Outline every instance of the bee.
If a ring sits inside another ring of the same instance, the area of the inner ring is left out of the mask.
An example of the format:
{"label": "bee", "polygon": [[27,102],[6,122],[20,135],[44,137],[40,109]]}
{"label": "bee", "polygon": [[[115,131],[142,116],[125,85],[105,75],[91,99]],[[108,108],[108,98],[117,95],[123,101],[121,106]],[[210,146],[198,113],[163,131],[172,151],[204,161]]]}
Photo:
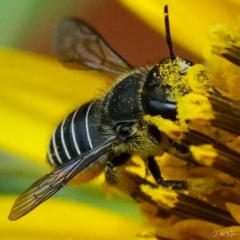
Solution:
{"label": "bee", "polygon": [[[56,129],[50,142],[47,156],[49,163],[56,168],[35,182],[18,197],[13,206],[9,215],[9,220],[16,220],[27,214],[53,195],[78,174],[83,181],[88,181],[105,171],[106,181],[111,184],[116,183],[119,179],[114,169],[128,161],[135,155],[139,155],[146,163],[147,167],[154,178],[157,184],[175,189],[188,189],[187,181],[178,180],[166,180],[162,178],[160,169],[154,157],[167,152],[188,160],[193,161],[187,145],[175,141],[161,131],[151,123],[144,120],[145,115],[157,116],[174,121],[177,119],[177,104],[169,86],[159,87],[166,77],[159,70],[160,66],[176,65],[180,70],[179,75],[186,75],[193,63],[184,58],[176,57],[173,52],[169,24],[168,7],[164,7],[166,36],[170,57],[164,59],[152,67],[142,68],[135,68],[114,51],[95,29],[82,20],[74,18],[68,18],[59,23],[56,28],[54,40],[54,53],[61,62],[69,64],[73,63],[86,68],[101,71],[118,77],[116,82],[104,97],[93,100],[81,106],[65,118]],[[206,142],[214,143],[208,138]]]}

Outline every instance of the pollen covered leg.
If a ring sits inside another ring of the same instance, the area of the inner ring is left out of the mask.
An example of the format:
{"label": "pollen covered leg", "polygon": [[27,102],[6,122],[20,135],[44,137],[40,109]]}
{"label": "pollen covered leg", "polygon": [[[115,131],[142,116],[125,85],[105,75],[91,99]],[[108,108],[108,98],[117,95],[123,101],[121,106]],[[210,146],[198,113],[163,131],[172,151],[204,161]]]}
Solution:
{"label": "pollen covered leg", "polygon": [[120,166],[127,162],[130,159],[131,155],[126,153],[124,153],[114,158],[110,161],[108,161],[105,170],[105,179],[108,184],[116,184],[118,181],[118,176],[114,169],[115,167]]}
{"label": "pollen covered leg", "polygon": [[156,182],[160,185],[166,187],[173,187],[171,188],[176,190],[180,189],[187,189],[188,187],[187,183],[186,181],[174,180],[165,180],[162,178],[160,169],[158,165],[153,156],[149,157],[148,158],[148,167]]}

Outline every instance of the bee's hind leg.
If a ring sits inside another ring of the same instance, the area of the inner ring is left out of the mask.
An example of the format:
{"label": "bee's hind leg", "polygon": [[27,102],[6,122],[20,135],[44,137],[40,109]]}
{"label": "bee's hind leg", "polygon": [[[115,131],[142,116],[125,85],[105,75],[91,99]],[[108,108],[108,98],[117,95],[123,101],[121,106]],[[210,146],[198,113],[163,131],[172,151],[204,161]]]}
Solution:
{"label": "bee's hind leg", "polygon": [[131,157],[131,155],[127,153],[123,153],[116,157],[115,157],[111,160],[107,162],[105,170],[105,179],[108,184],[116,184],[118,181],[118,176],[115,170],[114,169],[115,167],[120,166],[127,162]]}
{"label": "bee's hind leg", "polygon": [[187,189],[188,187],[187,183],[186,181],[176,180],[164,180],[161,175],[161,171],[157,163],[154,158],[154,156],[150,156],[149,158],[148,156],[148,168],[150,171],[152,175],[157,183],[158,184],[165,187],[173,187],[171,188],[177,190],[182,189]]}

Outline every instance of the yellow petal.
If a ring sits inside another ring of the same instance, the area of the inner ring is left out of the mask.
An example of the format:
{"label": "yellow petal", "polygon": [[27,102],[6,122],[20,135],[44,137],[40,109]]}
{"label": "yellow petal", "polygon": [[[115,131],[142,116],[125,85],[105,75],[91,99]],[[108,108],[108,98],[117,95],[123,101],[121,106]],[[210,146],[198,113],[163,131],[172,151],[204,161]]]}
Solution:
{"label": "yellow petal", "polygon": [[193,1],[185,0],[181,1],[169,0],[151,0],[147,1],[143,0],[136,1],[122,0],[117,0],[121,3],[155,30],[165,36],[164,16],[163,9],[166,4],[169,6],[171,32],[173,44],[181,46],[187,51],[192,52],[200,56],[202,51],[202,47],[206,40],[206,34],[208,31],[209,26],[218,22],[223,22],[230,25],[234,23],[237,15],[239,15],[239,9],[240,1],[230,1],[222,0],[220,5],[218,0],[209,1],[205,0],[201,1]]}
{"label": "yellow petal", "polygon": [[96,239],[100,240],[121,239],[132,239],[137,232],[141,231],[142,225],[138,222],[128,217],[82,203],[81,204],[69,201],[56,199],[52,199],[20,220],[12,222],[7,219],[9,210],[14,199],[13,197],[2,196],[0,197],[1,205],[0,232],[0,239],[3,240],[39,240],[66,239],[70,240],[79,239],[89,239],[87,240]]}
{"label": "yellow petal", "polygon": [[57,124],[64,118],[74,109],[80,106],[85,102],[90,100],[102,93],[99,89],[104,87],[108,79],[105,75],[92,71],[80,71],[67,69],[52,59],[42,56],[14,50],[2,50],[0,52],[0,70],[1,74],[0,87],[0,144],[1,148],[11,152],[34,160],[45,161],[47,146],[52,133]]}

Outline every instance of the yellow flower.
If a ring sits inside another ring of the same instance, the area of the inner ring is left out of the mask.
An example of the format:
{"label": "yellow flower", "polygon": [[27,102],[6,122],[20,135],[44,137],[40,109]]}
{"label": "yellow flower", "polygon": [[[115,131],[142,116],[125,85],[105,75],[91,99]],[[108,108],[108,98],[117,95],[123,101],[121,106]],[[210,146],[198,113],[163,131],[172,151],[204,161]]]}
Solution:
{"label": "yellow flower", "polygon": [[239,13],[239,1],[231,1],[231,4],[228,0],[221,1],[221,6],[216,10],[217,1],[194,1],[184,0],[180,2],[173,0],[162,1],[154,0],[147,1],[143,0],[138,1],[118,0],[120,2],[155,30],[164,36],[165,32],[164,23],[162,19],[162,10],[165,5],[168,4],[170,10],[171,32],[172,38],[174,42],[174,45],[181,45],[186,51],[191,52],[201,57],[203,45],[207,38],[206,34],[210,26],[219,22],[223,19],[226,25],[232,25],[236,24],[235,20]]}
{"label": "yellow flower", "polygon": [[[7,159],[1,162],[2,170],[0,170],[3,181],[0,198],[1,206],[0,239],[135,239],[211,239],[220,235],[222,240],[240,236],[239,175],[239,123],[238,119],[240,114],[238,103],[221,97],[219,91],[231,99],[239,100],[238,80],[239,72],[239,28],[218,26],[210,30],[210,39],[204,49],[205,64],[192,66],[186,76],[177,76],[178,72],[171,65],[172,77],[166,84],[173,86],[173,94],[178,104],[178,121],[174,122],[160,117],[144,116],[145,120],[153,123],[165,134],[177,142],[182,141],[188,145],[194,160],[187,164],[175,157],[165,154],[157,159],[165,179],[182,179],[188,181],[188,190],[174,190],[157,186],[151,176],[146,175],[145,168],[137,157],[126,165],[116,169],[120,180],[113,188],[136,200],[141,211],[148,223],[143,225],[142,217],[135,212],[136,204],[132,200],[116,197],[104,205],[104,197],[100,194],[96,185],[101,181],[91,183],[88,190],[74,186],[68,187],[59,199],[51,199],[27,216],[17,222],[8,222],[7,215],[16,196],[15,188],[19,189],[26,185],[26,180],[33,179],[39,174],[38,169],[43,174],[50,170],[43,167],[48,142],[54,128],[68,113],[85,102],[102,94],[100,90],[108,80],[106,75],[92,71],[70,71],[49,58],[15,50],[1,50],[1,83],[0,102],[1,106],[0,119],[0,145],[2,150],[33,161],[33,163],[23,160],[12,160],[8,155],[2,155]],[[167,1],[170,7],[171,31],[174,44],[178,44],[197,55],[200,54],[209,25],[224,18],[225,25],[236,26],[238,23],[233,16],[239,3],[235,2],[222,1],[222,6],[216,11],[216,2],[204,1],[198,2],[180,1]],[[164,26],[159,27],[163,20],[163,7],[167,2],[151,1],[132,1],[118,0],[141,18],[153,28],[164,34]],[[95,197],[100,202],[98,207],[90,205]],[[178,92],[181,86],[188,93],[183,96]],[[86,196],[81,203],[77,198],[84,192]],[[195,25],[191,24],[196,15],[200,16]],[[82,191],[77,197],[73,194],[78,191]],[[210,14],[206,9],[211,9],[215,14]],[[169,152],[173,155],[184,157],[174,152]],[[185,19],[189,19],[187,24],[183,23]],[[167,70],[159,68],[160,73]],[[3,193],[12,193],[11,197]],[[174,82],[176,75],[179,82]],[[119,209],[111,212],[114,207]]]}
{"label": "yellow flower", "polygon": [[114,236],[115,239],[119,239],[133,237],[135,233],[141,231],[141,225],[140,221],[106,209],[100,207],[92,206],[87,203],[56,199],[52,199],[44,204],[41,209],[37,209],[30,215],[26,218],[23,218],[19,221],[12,222],[7,221],[7,217],[13,201],[14,201],[15,197],[4,196],[0,198],[1,202],[1,216],[0,221],[1,227],[1,231],[0,235],[1,239],[13,240],[17,239],[21,240],[44,239],[90,239],[110,239]]}

